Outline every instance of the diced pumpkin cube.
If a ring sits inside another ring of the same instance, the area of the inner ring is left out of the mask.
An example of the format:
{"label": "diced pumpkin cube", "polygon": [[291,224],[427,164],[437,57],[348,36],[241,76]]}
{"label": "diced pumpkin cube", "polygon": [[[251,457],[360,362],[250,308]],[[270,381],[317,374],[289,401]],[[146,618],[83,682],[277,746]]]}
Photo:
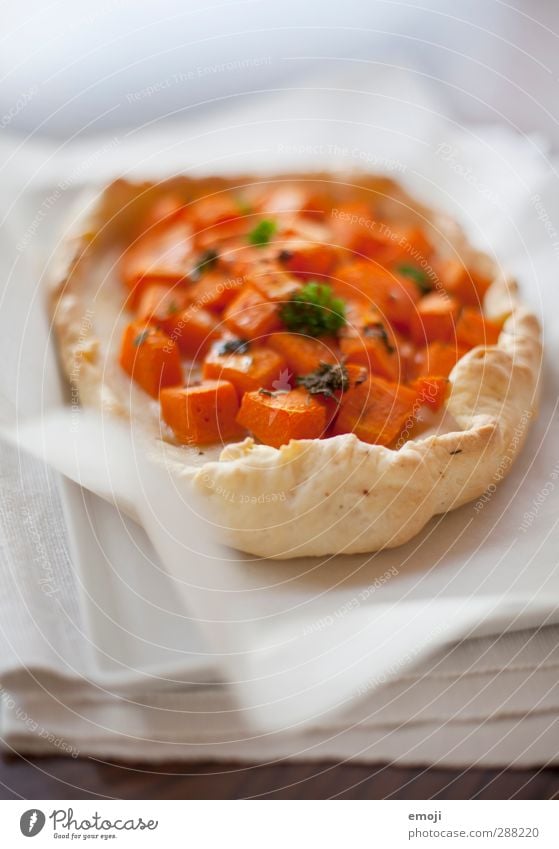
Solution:
{"label": "diced pumpkin cube", "polygon": [[224,321],[229,328],[243,338],[256,340],[281,326],[277,305],[264,297],[256,288],[246,285],[231,302],[224,312]]}
{"label": "diced pumpkin cube", "polygon": [[412,325],[412,336],[417,344],[424,344],[435,341],[444,341],[449,342],[455,338],[457,322],[460,310],[460,304],[453,298],[441,292],[432,292],[419,301]]}
{"label": "diced pumpkin cube", "polygon": [[500,326],[494,322],[486,318],[478,311],[472,308],[465,307],[461,312],[456,327],[456,337],[458,344],[468,348],[472,348],[478,345],[493,345],[497,343],[500,333]]}
{"label": "diced pumpkin cube", "polygon": [[297,378],[297,382],[325,406],[327,413],[327,425],[331,424],[337,414],[340,402],[345,392],[368,379],[369,373],[364,366],[353,363],[349,363],[330,365],[322,363],[314,372]]}
{"label": "diced pumpkin cube", "polygon": [[200,359],[206,352],[212,343],[220,334],[218,320],[213,314],[195,304],[191,304],[186,309],[171,316],[169,322],[171,336],[176,342],[182,354],[191,359]]}
{"label": "diced pumpkin cube", "polygon": [[171,193],[166,193],[157,199],[150,208],[145,219],[146,230],[152,228],[155,224],[168,223],[173,219],[184,212],[184,202],[179,196]]}
{"label": "diced pumpkin cube", "polygon": [[219,192],[194,201],[187,209],[187,214],[192,226],[194,239],[197,249],[202,250],[215,247],[216,243],[236,238],[246,233],[250,229],[252,218],[243,215],[238,203],[230,193]]}
{"label": "diced pumpkin cube", "polygon": [[289,300],[294,293],[299,290],[301,285],[299,280],[281,268],[276,268],[267,266],[260,271],[258,268],[247,274],[247,283],[257,289],[265,299],[279,303]]}
{"label": "diced pumpkin cube", "polygon": [[232,219],[217,223],[207,228],[196,231],[194,236],[196,247],[200,250],[212,249],[217,243],[221,243],[221,248],[226,252],[227,248],[234,250],[238,245],[240,239],[245,240],[248,233],[253,225],[253,220],[252,216],[242,216],[237,210],[237,217]]}
{"label": "diced pumpkin cube", "polygon": [[246,393],[243,397],[237,421],[253,433],[255,437],[265,444],[277,448],[288,443],[292,439],[316,439],[324,435],[327,425],[327,414],[326,407],[317,398],[310,395],[305,389],[299,388],[290,391],[277,393],[255,392]]}
{"label": "diced pumpkin cube", "polygon": [[302,277],[314,276],[321,278],[328,276],[337,262],[337,254],[334,248],[328,244],[294,241],[288,242],[285,248],[280,252],[279,259],[282,266],[294,275]]}
{"label": "diced pumpkin cube", "polygon": [[448,377],[457,362],[468,350],[464,347],[453,344],[447,344],[439,342],[435,342],[423,349],[417,352],[415,360],[415,373],[419,376],[433,376]]}
{"label": "diced pumpkin cube", "polygon": [[377,224],[373,216],[372,207],[366,203],[361,201],[342,203],[332,211],[332,218],[330,223],[332,232],[333,243],[349,252],[364,256],[373,256],[385,247],[388,239],[377,228]]}
{"label": "diced pumpkin cube", "polygon": [[348,377],[349,389],[364,382],[369,376],[367,368],[359,364],[347,362],[345,365],[346,372]]}
{"label": "diced pumpkin cube", "polygon": [[359,201],[354,203],[343,204],[332,213],[332,230],[335,244],[345,247],[357,257],[368,257],[383,265],[388,265],[394,262],[408,258],[422,259],[430,256],[434,250],[424,231],[418,226],[401,227],[379,219],[368,204]]}
{"label": "diced pumpkin cube", "polygon": [[121,262],[122,277],[128,288],[132,290],[146,279],[156,279],[177,282],[186,276],[190,267],[193,248],[190,227],[181,217],[165,225],[157,226],[140,236],[125,253]]}
{"label": "diced pumpkin cube", "polygon": [[377,310],[381,315],[398,329],[408,331],[416,315],[416,305],[421,296],[419,289],[411,280],[367,261],[360,260],[342,267],[335,275],[333,287],[336,292],[347,298],[360,301]]}
{"label": "diced pumpkin cube", "polygon": [[412,388],[416,390],[419,403],[429,406],[436,411],[440,409],[444,402],[448,388],[449,382],[447,377],[429,376],[423,376],[413,382]]}
{"label": "diced pumpkin cube", "polygon": [[237,203],[229,192],[220,192],[194,200],[186,209],[186,213],[192,224],[193,228],[197,232],[212,226],[239,218],[241,212]]}
{"label": "diced pumpkin cube", "polygon": [[173,431],[178,440],[183,443],[192,443],[200,445],[222,442],[241,437],[242,431],[236,421],[239,405],[234,387],[226,381],[217,381],[209,380],[194,385],[163,390],[160,395],[161,413],[163,419]]}
{"label": "diced pumpkin cube", "polygon": [[176,314],[187,308],[188,296],[184,287],[173,284],[158,283],[146,286],[139,297],[136,312],[136,319],[141,322],[154,324],[169,334],[172,330]]}
{"label": "diced pumpkin cube", "polygon": [[342,397],[338,414],[334,423],[333,432],[339,434],[354,432],[363,442],[388,446],[401,434],[408,420],[413,421],[417,404],[417,393],[413,389],[394,383],[389,382],[372,375],[369,379],[348,390]]}
{"label": "diced pumpkin cube", "polygon": [[238,352],[226,352],[227,340],[214,343],[203,365],[203,374],[205,378],[222,379],[232,382],[239,395],[262,388],[272,389],[275,383],[281,384],[281,388],[289,387],[286,363],[282,356],[270,348],[253,344],[249,345],[246,351]]}
{"label": "diced pumpkin cube", "polygon": [[378,311],[361,302],[348,302],[346,311],[347,321],[340,334],[340,350],[348,362],[363,363],[374,373],[393,381],[407,381],[415,352],[415,346],[406,338],[397,332],[381,315]]}
{"label": "diced pumpkin cube", "polygon": [[348,363],[356,363],[367,367],[369,371],[387,379],[397,381],[399,376],[400,368],[399,356],[395,338],[390,328],[376,317],[370,323],[365,325],[357,331],[351,329],[348,334],[341,338],[339,343],[341,353]]}
{"label": "diced pumpkin cube", "polygon": [[424,230],[420,226],[413,225],[408,227],[400,228],[396,242],[401,250],[401,258],[403,262],[407,257],[411,261],[421,263],[422,260],[428,260],[431,256],[433,252],[433,246]]}
{"label": "diced pumpkin cube", "polygon": [[192,302],[203,308],[220,311],[235,298],[244,283],[243,277],[226,276],[221,270],[209,270],[204,272],[200,280],[189,286],[189,296]]}
{"label": "diced pumpkin cube", "polygon": [[460,261],[456,259],[448,259],[439,264],[438,273],[441,284],[448,293],[464,304],[480,308],[485,294],[491,283],[490,277],[484,275],[473,269],[469,269]]}
{"label": "diced pumpkin cube", "polygon": [[153,397],[157,397],[161,389],[182,383],[183,377],[179,353],[174,341],[162,331],[152,326],[143,323],[135,322],[130,324],[125,328],[122,339],[119,362],[121,366],[143,390]]}
{"label": "diced pumpkin cube", "polygon": [[307,374],[317,369],[322,362],[331,364],[340,361],[340,355],[337,348],[337,341],[331,337],[312,338],[295,333],[283,332],[278,332],[270,335],[267,341],[268,346],[281,355],[290,371],[298,375]]}

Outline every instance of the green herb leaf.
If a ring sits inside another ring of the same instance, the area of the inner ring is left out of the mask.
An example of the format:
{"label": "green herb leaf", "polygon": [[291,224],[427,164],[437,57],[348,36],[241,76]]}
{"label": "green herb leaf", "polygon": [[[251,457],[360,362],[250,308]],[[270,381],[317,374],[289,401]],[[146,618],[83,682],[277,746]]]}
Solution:
{"label": "green herb leaf", "polygon": [[345,392],[349,387],[349,377],[346,368],[341,364],[332,364],[320,363],[319,368],[308,374],[297,378],[298,385],[304,386],[312,396],[318,394],[328,397],[333,397],[337,391]]}
{"label": "green herb leaf", "polygon": [[249,343],[247,340],[235,338],[227,340],[217,347],[217,352],[219,355],[236,354],[243,354],[247,352],[249,348]]}
{"label": "green herb leaf", "polygon": [[275,221],[271,219],[263,219],[248,233],[248,241],[255,246],[262,246],[268,244],[270,240],[277,230],[277,225]]}
{"label": "green herb leaf", "polygon": [[171,301],[168,305],[167,310],[167,315],[170,316],[176,314],[178,311],[178,306],[176,302],[175,301]]}
{"label": "green herb leaf", "polygon": [[138,347],[144,343],[149,336],[149,330],[145,329],[136,336],[133,341],[133,345]]}
{"label": "green herb leaf", "polygon": [[283,304],[279,311],[280,317],[289,330],[314,337],[336,333],[345,323],[345,305],[342,300],[334,296],[329,285],[313,282],[309,282],[296,292],[287,303]]}
{"label": "green herb leaf", "polygon": [[391,343],[387,332],[382,322],[375,322],[364,326],[363,331],[364,335],[369,338],[379,338],[383,343],[388,353],[391,354],[395,352],[395,348]]}
{"label": "green herb leaf", "polygon": [[423,294],[425,294],[432,290],[433,286],[426,273],[420,269],[413,265],[404,263],[396,267],[396,271],[402,275],[411,278]]}
{"label": "green herb leaf", "polygon": [[189,276],[192,281],[196,282],[201,278],[202,273],[212,268],[216,263],[219,258],[218,252],[213,249],[209,249],[200,256],[197,262],[190,271]]}

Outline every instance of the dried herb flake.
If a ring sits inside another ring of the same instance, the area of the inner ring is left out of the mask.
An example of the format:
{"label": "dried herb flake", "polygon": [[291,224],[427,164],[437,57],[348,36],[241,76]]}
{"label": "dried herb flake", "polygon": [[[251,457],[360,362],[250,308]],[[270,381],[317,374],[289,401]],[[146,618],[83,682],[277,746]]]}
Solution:
{"label": "dried herb flake", "polygon": [[219,355],[236,354],[245,354],[249,349],[249,342],[246,340],[238,338],[229,339],[224,342],[218,347],[217,352]]}
{"label": "dried herb flake", "polygon": [[318,369],[306,375],[297,378],[298,385],[305,387],[310,395],[322,395],[325,397],[334,397],[335,393],[341,391],[343,392],[349,390],[349,377],[346,368],[341,364],[334,364],[320,363]]}
{"label": "dried herb flake", "polygon": [[145,329],[136,336],[133,341],[133,345],[137,347],[141,346],[146,340],[149,336],[149,330]]}

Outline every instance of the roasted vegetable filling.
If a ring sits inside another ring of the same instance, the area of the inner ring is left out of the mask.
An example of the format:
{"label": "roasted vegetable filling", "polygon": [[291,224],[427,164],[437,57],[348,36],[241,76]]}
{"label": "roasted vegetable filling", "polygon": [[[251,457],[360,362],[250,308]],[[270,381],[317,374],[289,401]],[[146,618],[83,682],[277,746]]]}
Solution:
{"label": "roasted vegetable filling", "polygon": [[403,220],[387,210],[381,194],[319,181],[275,181],[194,198],[159,197],[120,262],[125,302],[130,318],[121,342],[120,365],[143,391],[159,401],[162,419],[178,442],[202,445],[237,440],[249,434],[262,443],[278,448],[293,439],[317,439],[352,432],[365,442],[396,447],[402,433],[411,434],[420,409],[439,409],[444,403],[450,371],[471,347],[496,344],[501,328],[482,314],[482,301],[491,279],[435,247],[429,227],[409,214]]}

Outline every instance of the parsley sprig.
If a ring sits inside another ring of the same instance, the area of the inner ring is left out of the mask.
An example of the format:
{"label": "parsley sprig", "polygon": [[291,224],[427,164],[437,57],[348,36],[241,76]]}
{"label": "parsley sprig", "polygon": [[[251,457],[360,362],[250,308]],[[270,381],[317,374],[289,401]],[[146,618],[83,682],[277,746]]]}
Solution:
{"label": "parsley sprig", "polygon": [[271,219],[263,219],[248,233],[248,240],[250,244],[257,246],[263,246],[269,243],[269,242],[277,230],[277,223]]}
{"label": "parsley sprig", "polygon": [[294,293],[289,301],[282,305],[279,312],[281,319],[287,328],[291,331],[315,337],[336,333],[345,323],[345,304],[341,299],[334,296],[329,285],[311,281]]}

